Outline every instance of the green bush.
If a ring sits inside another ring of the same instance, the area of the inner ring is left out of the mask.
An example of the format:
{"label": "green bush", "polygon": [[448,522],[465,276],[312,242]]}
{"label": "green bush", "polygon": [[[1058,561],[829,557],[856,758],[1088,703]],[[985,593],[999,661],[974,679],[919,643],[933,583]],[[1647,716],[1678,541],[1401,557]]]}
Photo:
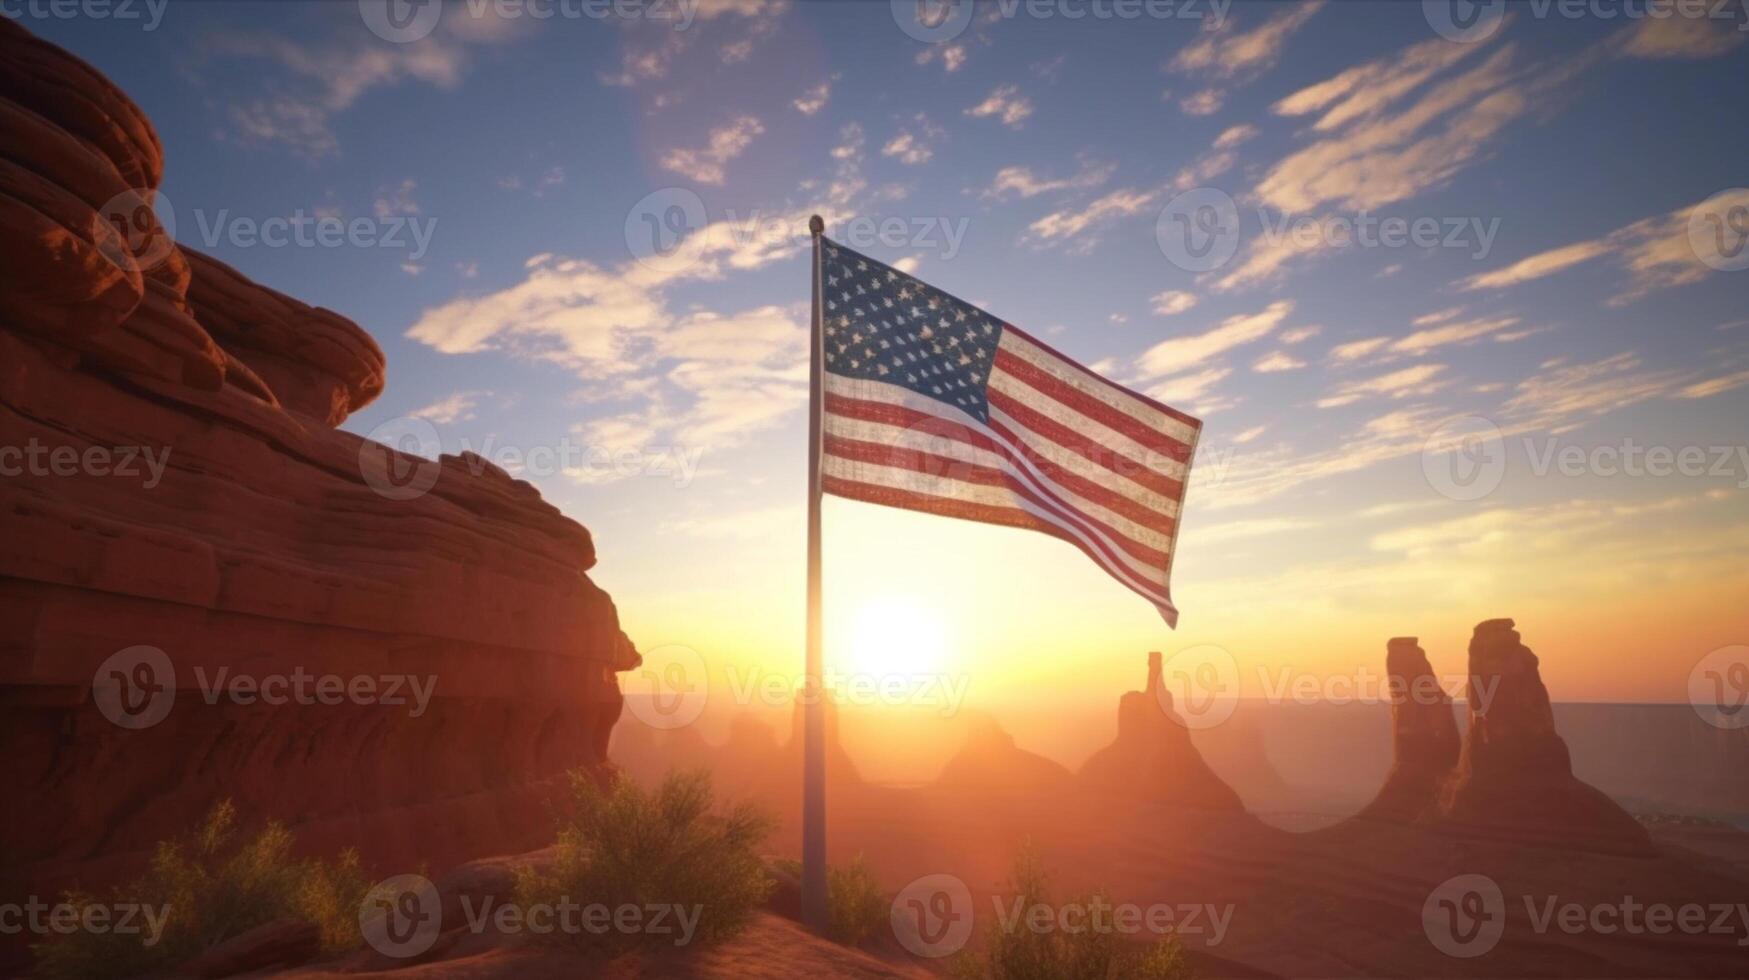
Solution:
{"label": "green bush", "polygon": [[671,773],[653,793],[623,775],[605,789],[586,773],[572,773],[554,861],[549,866],[526,868],[517,873],[516,902],[524,909],[573,905],[617,910],[627,905],[676,907],[697,916],[696,932],[691,937],[614,928],[553,929],[536,937],[611,957],[638,947],[714,942],[741,931],[774,887],[759,857],[759,845],[772,831],[772,820],[748,804],[715,815],[708,772]]}
{"label": "green bush", "polygon": [[[828,938],[837,943],[856,947],[888,927],[890,916],[890,899],[881,889],[863,855],[859,854],[849,865],[828,867]],[[802,867],[799,861],[786,859],[775,862],[779,869],[800,881]]]}
{"label": "green bush", "polygon": [[81,931],[35,945],[36,975],[51,978],[99,978],[132,976],[179,965],[223,941],[262,924],[282,919],[301,919],[319,926],[324,953],[339,953],[361,944],[356,912],[368,888],[355,853],[347,850],[333,863],[292,857],[293,836],[277,823],[269,823],[253,836],[245,836],[237,829],[235,809],[228,800],[211,810],[198,830],[184,840],[159,842],[147,874],[133,884],[116,890],[107,902],[85,893],[68,893],[63,900],[76,908],[127,903],[163,911],[163,931],[154,943],[147,934]]}
{"label": "green bush", "polygon": [[[1038,932],[1018,925],[1011,930],[997,929],[988,938],[981,954],[967,954],[952,962],[953,975],[960,980],[1191,980],[1194,976],[1177,937],[1168,935],[1145,947],[1131,942],[1114,932],[1085,929],[1074,933],[1057,930]],[[1010,884],[1010,895],[1025,909],[1038,905],[1057,907],[1049,891],[1049,878],[1029,846],[1017,858]],[[1097,902],[1112,903],[1098,894],[1077,900],[1078,904],[1090,906]]]}

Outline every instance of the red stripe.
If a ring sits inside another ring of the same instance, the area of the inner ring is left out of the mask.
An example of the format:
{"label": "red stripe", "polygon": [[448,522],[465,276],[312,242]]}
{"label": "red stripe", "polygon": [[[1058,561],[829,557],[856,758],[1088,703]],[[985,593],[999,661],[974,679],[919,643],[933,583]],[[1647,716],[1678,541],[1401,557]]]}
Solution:
{"label": "red stripe", "polygon": [[1031,464],[1046,478],[1072,493],[1105,507],[1138,524],[1172,538],[1177,533],[1176,519],[1135,499],[1109,489],[1068,470],[1017,440],[1010,446],[970,427],[899,405],[826,394],[826,414],[914,430],[939,438],[950,438],[1003,456],[1018,466],[1021,460]]}
{"label": "red stripe", "polygon": [[828,393],[826,397],[827,414],[914,430],[938,437],[953,438],[985,450],[1001,454],[1013,461],[1024,459],[1047,478],[1077,495],[1100,504],[1137,523],[1170,537],[1176,535],[1176,519],[1135,499],[1113,491],[1064,468],[1016,438],[1011,446],[965,425],[898,405],[852,398]]}
{"label": "red stripe", "polygon": [[1202,424],[1200,420],[1170,407],[1152,398],[1119,385],[1082,366],[1077,362],[1026,332],[1009,324],[1002,324],[1004,332],[1011,332],[1054,357],[1079,369],[1089,377],[1116,392],[1139,402],[1200,431]]}
{"label": "red stripe", "polygon": [[[919,451],[828,435],[823,440],[825,453],[847,460],[897,468],[976,485],[1004,488],[1072,524],[1076,524],[1096,538],[1102,535],[1139,561],[1163,571],[1168,561],[1166,553],[1135,541],[1115,530],[1102,521],[1032,487],[1013,475],[998,469]],[[1101,543],[1098,548],[1121,566],[1121,560]]]}
{"label": "red stripe", "polygon": [[[997,507],[868,484],[826,475],[822,487],[825,492],[837,496],[896,508],[934,514],[982,523],[1030,529],[1056,537],[1075,546],[1102,567],[1107,567],[1104,560],[1068,531],[1018,508]],[[1145,590],[1118,576],[1113,576],[1120,583],[1175,617],[1176,611],[1167,594]]]}
{"label": "red stripe", "polygon": [[[1164,475],[1049,418],[1009,396],[993,389],[986,392],[989,404],[1003,412],[1025,429],[1168,499],[1176,501],[1183,499],[1183,484]],[[1020,444],[1026,443],[1023,437],[992,419],[989,424],[993,431]]]}
{"label": "red stripe", "polygon": [[1189,463],[1190,446],[1148,426],[1128,413],[1123,412],[1067,383],[1050,375],[1033,364],[1009,351],[998,349],[994,362],[995,370],[1005,373],[1051,399],[1057,401],[1123,435],[1152,451],[1165,455],[1181,463]]}

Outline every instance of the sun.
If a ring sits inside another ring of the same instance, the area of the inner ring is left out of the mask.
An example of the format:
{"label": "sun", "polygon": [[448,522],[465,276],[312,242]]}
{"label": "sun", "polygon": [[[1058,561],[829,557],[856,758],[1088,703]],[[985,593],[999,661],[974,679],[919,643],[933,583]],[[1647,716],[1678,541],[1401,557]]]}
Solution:
{"label": "sun", "polygon": [[873,677],[942,673],[947,669],[949,657],[948,631],[944,617],[917,598],[884,596],[863,600],[850,616],[842,641],[832,645],[831,651],[839,655],[839,663],[827,663],[828,672],[851,673]]}

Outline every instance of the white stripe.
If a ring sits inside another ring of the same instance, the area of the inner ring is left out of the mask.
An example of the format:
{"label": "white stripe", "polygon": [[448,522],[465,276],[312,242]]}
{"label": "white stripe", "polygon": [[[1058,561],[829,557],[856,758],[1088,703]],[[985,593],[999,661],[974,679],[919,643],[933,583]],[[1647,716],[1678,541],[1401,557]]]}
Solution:
{"label": "white stripe", "polygon": [[1041,437],[1035,443],[1024,438],[1031,430],[992,407],[992,416],[1021,437],[1023,445],[1018,446],[983,423],[960,410],[897,385],[862,379],[852,379],[828,373],[826,387],[828,392],[846,397],[898,405],[925,414],[945,416],[1009,446],[1026,462],[1028,470],[1043,479],[1028,455],[1040,457],[1119,496],[1126,497],[1149,509],[1175,519],[1180,509],[1177,502]]}
{"label": "white stripe", "polygon": [[1172,539],[1159,531],[1142,525],[1047,478],[1032,481],[1007,458],[999,454],[947,436],[910,428],[828,414],[825,419],[825,430],[827,434],[888,447],[926,453],[1005,472],[1025,482],[1039,482],[1057,498],[1071,508],[1085,513],[1135,542],[1168,554],[1173,547]]}
{"label": "white stripe", "polygon": [[997,367],[992,370],[988,387],[1010,397],[1050,419],[1076,432],[1087,432],[1093,442],[1120,453],[1131,464],[1142,466],[1166,478],[1182,482],[1186,475],[1186,465],[1170,455],[1144,446],[1126,435],[1108,427],[1101,421],[1047,395]]}
{"label": "white stripe", "polygon": [[[845,397],[895,405],[926,414],[932,414],[980,433],[1012,450],[1022,460],[1022,468],[1016,475],[1035,492],[1048,499],[1050,494],[1042,492],[1041,484],[1054,485],[1027,460],[1023,452],[1002,435],[960,410],[897,385],[864,379],[852,379],[827,373],[827,392]],[[1144,564],[1126,552],[1098,528],[1088,528],[1087,532],[1093,535],[1143,580],[1165,583],[1167,568]],[[1169,565],[1173,551],[1169,548],[1163,548]]]}
{"label": "white stripe", "polygon": [[1120,392],[1079,366],[1047,351],[1021,336],[1014,329],[1006,328],[997,347],[1023,359],[1053,377],[1134,418],[1151,429],[1161,431],[1171,438],[1187,445],[1194,445],[1198,430],[1132,396]]}
{"label": "white stripe", "polygon": [[1083,530],[1003,488],[976,485],[896,467],[889,467],[827,455],[822,461],[822,472],[827,476],[878,487],[916,493],[955,501],[1020,510],[1061,529],[1089,546],[1090,554],[1103,569],[1158,603],[1167,604],[1160,587],[1136,580],[1122,567],[1115,566],[1098,549]]}

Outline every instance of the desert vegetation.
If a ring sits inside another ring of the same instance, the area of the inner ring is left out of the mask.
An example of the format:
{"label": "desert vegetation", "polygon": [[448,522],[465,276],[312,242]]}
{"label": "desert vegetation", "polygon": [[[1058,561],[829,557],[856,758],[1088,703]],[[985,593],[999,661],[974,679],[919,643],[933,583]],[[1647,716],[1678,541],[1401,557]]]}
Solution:
{"label": "desert vegetation", "polygon": [[685,933],[619,928],[555,931],[540,938],[593,954],[616,955],[646,946],[713,943],[740,932],[765,901],[773,886],[758,850],[773,829],[771,818],[749,804],[716,807],[708,771],[672,772],[652,791],[623,776],[603,787],[589,773],[573,772],[561,813],[557,851],[552,863],[520,870],[516,884],[517,903],[524,908],[577,904],[615,910],[631,906],[643,911],[659,907],[696,917],[696,926]]}
{"label": "desert vegetation", "polygon": [[145,908],[161,919],[161,931],[81,930],[35,946],[36,975],[49,978],[127,978],[174,968],[232,937],[264,924],[287,919],[305,921],[317,928],[323,953],[338,954],[361,945],[357,911],[369,887],[355,853],[348,850],[332,861],[293,857],[294,836],[281,825],[271,822],[250,833],[240,827],[235,808],[228,800],[211,809],[197,830],[184,838],[159,842],[147,873],[107,897],[71,892],[65,899],[83,917],[94,906]]}
{"label": "desert vegetation", "polygon": [[[1195,980],[1179,939],[1168,935],[1144,946],[1107,929],[1033,931],[1016,922],[1014,928],[993,929],[981,950],[962,955],[951,963],[956,980]],[[1023,908],[1060,906],[1051,893],[1050,878],[1030,846],[1017,857],[1006,893]],[[1097,894],[1068,901],[1079,905],[1112,904]]]}

